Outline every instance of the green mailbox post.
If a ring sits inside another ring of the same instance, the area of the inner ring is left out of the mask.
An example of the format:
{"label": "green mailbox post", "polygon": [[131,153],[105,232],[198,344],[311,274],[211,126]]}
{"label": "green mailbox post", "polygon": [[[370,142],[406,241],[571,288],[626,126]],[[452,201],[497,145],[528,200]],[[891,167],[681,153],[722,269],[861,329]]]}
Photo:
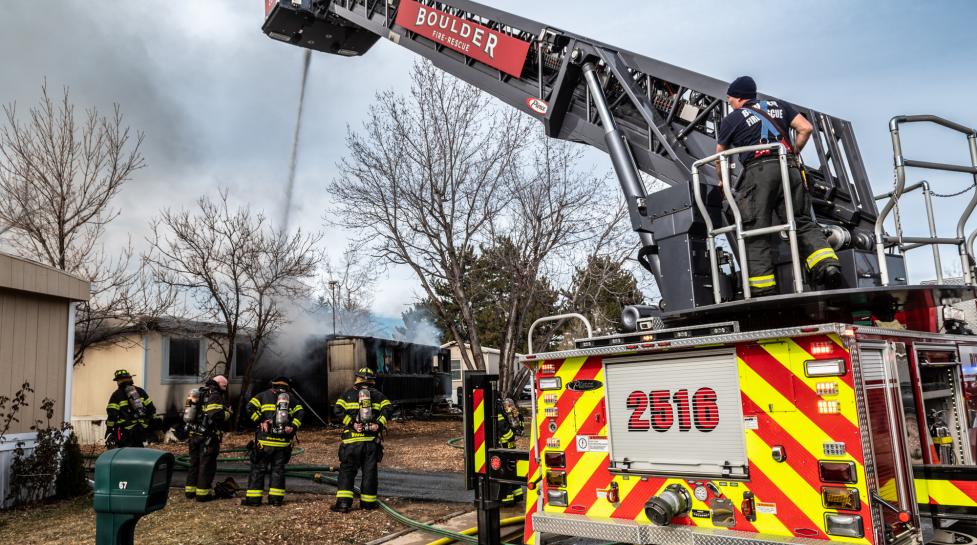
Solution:
{"label": "green mailbox post", "polygon": [[154,449],[138,448],[120,448],[107,451],[98,458],[95,465],[94,509],[97,514],[96,545],[133,545],[136,522],[144,515],[163,508],[166,504],[174,465],[174,455]]}

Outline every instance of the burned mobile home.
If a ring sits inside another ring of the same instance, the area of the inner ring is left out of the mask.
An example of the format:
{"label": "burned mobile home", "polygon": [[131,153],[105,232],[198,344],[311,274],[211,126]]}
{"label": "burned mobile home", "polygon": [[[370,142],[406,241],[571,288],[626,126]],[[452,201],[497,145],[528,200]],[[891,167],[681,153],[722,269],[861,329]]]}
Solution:
{"label": "burned mobile home", "polygon": [[354,372],[366,366],[377,374],[377,386],[392,402],[398,411],[424,413],[450,401],[451,375],[449,351],[440,347],[365,336],[327,335],[309,337],[302,348],[290,355],[276,354],[273,349],[265,352],[256,367],[252,391],[260,391],[275,374],[287,374],[292,378],[297,392],[317,414],[328,420],[332,415],[332,406],[340,395],[354,385]]}

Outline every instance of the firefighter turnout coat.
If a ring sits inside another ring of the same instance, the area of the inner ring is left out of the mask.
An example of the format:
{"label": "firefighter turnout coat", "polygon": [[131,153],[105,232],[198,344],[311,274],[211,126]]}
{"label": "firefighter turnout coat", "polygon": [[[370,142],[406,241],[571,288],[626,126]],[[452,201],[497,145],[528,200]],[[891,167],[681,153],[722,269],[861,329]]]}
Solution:
{"label": "firefighter turnout coat", "polygon": [[[362,483],[360,501],[364,508],[373,508],[377,502],[378,476],[378,465],[382,457],[382,445],[379,437],[388,424],[392,409],[392,404],[383,393],[372,387],[354,387],[343,394],[335,403],[335,412],[343,427],[339,456],[341,464],[338,478],[337,507],[346,509],[351,504],[354,496],[353,485],[357,472],[362,470]],[[370,395],[361,399],[361,390],[366,390]],[[370,424],[377,424],[378,429],[374,431],[369,430]],[[363,424],[362,432],[356,430],[356,424]],[[364,418],[365,413],[369,413],[368,417]]]}
{"label": "firefighter turnout coat", "polygon": [[142,411],[137,407],[135,401],[130,399],[127,389],[132,383],[120,384],[112,394],[106,406],[106,430],[108,439],[117,446],[142,447],[147,433],[151,427],[156,410],[152,400],[144,389],[137,386],[131,385],[135,390],[135,395],[142,406]]}
{"label": "firefighter turnout coat", "polygon": [[[252,452],[248,487],[246,492],[245,505],[255,505],[260,504],[264,489],[265,475],[269,476],[268,502],[273,505],[281,505],[284,500],[286,479],[285,468],[291,455],[293,439],[297,430],[301,427],[305,410],[288,388],[273,387],[254,396],[247,405],[247,415],[256,426],[256,443]],[[287,413],[287,423],[276,429],[276,417],[278,398],[282,393],[289,394]],[[267,423],[267,432],[262,427],[262,423]],[[291,431],[285,431],[290,427]]]}
{"label": "firefighter turnout coat", "polygon": [[195,423],[187,426],[190,466],[186,477],[185,492],[187,497],[196,496],[208,499],[213,495],[212,485],[216,472],[218,455],[220,448],[223,428],[230,415],[225,395],[214,381],[208,381],[203,390],[205,394],[200,401],[200,413]]}

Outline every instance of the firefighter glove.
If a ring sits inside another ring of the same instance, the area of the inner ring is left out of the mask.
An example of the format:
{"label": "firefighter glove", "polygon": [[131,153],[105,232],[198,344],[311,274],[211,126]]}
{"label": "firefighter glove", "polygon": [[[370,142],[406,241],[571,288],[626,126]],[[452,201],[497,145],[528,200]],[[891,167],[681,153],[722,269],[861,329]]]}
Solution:
{"label": "firefighter glove", "polygon": [[270,425],[268,420],[263,420],[260,425],[261,430],[266,433],[270,432],[269,431]]}

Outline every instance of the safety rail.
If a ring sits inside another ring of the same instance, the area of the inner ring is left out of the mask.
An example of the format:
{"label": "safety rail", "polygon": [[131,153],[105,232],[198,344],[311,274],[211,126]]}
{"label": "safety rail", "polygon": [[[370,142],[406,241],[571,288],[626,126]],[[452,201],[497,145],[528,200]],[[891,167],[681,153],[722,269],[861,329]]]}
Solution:
{"label": "safety rail", "polygon": [[[974,285],[974,275],[971,265],[973,254],[972,243],[977,234],[977,230],[968,237],[965,233],[966,224],[977,206],[977,189],[957,222],[955,237],[938,237],[932,210],[931,191],[928,182],[921,182],[906,188],[906,168],[917,168],[940,171],[966,173],[971,174],[977,187],[977,132],[973,129],[934,115],[893,116],[889,124],[894,157],[895,186],[892,192],[877,196],[876,200],[889,198],[877,217],[875,225],[875,242],[879,266],[881,286],[888,286],[890,282],[885,253],[888,248],[898,247],[901,252],[924,246],[932,246],[938,282],[943,282],[943,277],[939,251],[939,245],[957,246],[961,262],[965,285]],[[906,159],[903,155],[899,126],[907,123],[932,123],[966,135],[971,159],[971,166]],[[898,221],[896,237],[884,234],[884,223],[890,213],[897,208],[899,200],[905,193],[913,191],[922,187],[926,201],[930,232],[930,237],[904,237]]]}
{"label": "safety rail", "polygon": [[[748,300],[752,298],[749,280],[746,245],[746,239],[759,236],[767,236],[777,233],[786,232],[791,255],[794,289],[797,294],[803,292],[803,279],[800,264],[786,147],[779,143],[771,143],[729,149],[697,161],[692,166],[693,192],[696,204],[707,228],[707,242],[713,286],[714,302],[718,304],[722,302],[716,240],[717,236],[733,232],[737,240],[739,262],[744,300]],[[744,231],[741,214],[732,192],[729,174],[729,157],[736,154],[777,149],[780,166],[785,206],[786,223]],[[720,160],[720,170],[721,188],[734,218],[734,224],[716,228],[703,200],[700,179],[700,166],[714,162]]]}
{"label": "safety rail", "polygon": [[584,323],[587,331],[587,338],[593,337],[593,332],[592,327],[588,319],[580,313],[567,313],[565,314],[554,315],[540,318],[534,321],[531,325],[528,332],[527,346],[529,354],[534,354],[533,346],[532,342],[534,329],[541,323],[556,321],[572,318],[578,319]]}

